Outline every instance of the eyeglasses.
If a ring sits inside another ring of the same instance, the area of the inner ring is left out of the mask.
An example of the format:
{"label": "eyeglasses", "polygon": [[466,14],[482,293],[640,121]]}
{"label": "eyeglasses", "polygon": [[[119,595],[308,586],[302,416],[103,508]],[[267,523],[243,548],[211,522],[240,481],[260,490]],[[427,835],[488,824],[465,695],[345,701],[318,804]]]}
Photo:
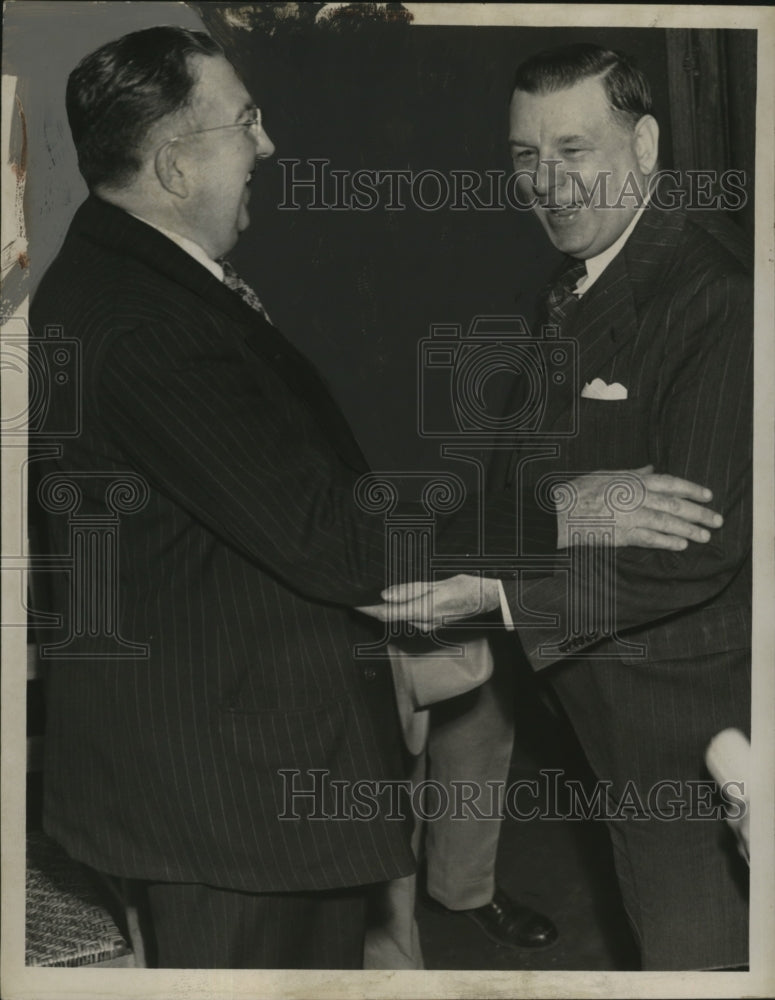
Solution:
{"label": "eyeglasses", "polygon": [[252,108],[250,111],[251,117],[246,120],[225,125],[218,126],[205,129],[196,130],[174,136],[164,141],[163,146],[191,136],[218,131],[222,131],[230,129],[243,129],[247,132],[255,130],[254,134],[256,139],[262,128],[262,114],[260,108]]}

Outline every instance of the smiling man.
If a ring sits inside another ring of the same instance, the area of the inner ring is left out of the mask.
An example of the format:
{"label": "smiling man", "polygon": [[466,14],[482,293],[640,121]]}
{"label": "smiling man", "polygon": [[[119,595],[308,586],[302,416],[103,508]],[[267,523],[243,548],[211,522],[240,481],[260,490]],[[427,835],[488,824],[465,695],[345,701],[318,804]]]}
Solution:
{"label": "smiling man", "polygon": [[[625,55],[584,44],[538,54],[517,69],[510,111],[510,145],[521,188],[553,245],[567,256],[549,292],[543,318],[579,344],[578,433],[561,444],[558,456],[535,470],[535,478],[548,471],[578,471],[648,464],[709,484],[725,522],[710,544],[667,556],[620,551],[613,580],[578,585],[596,626],[560,645],[554,658],[540,651],[551,642],[551,630],[519,631],[522,648],[536,670],[557,660],[549,673],[594,770],[609,786],[607,815],[623,899],[647,969],[697,969],[744,966],[748,962],[746,873],[720,817],[718,800],[705,806],[693,794],[705,777],[704,752],[713,735],[729,726],[748,731],[750,722],[752,347],[751,284],[743,235],[723,217],[681,209],[666,211],[654,186],[659,136],[647,80]],[[550,580],[521,592],[525,606],[558,611]],[[603,636],[606,589],[614,603],[615,636]],[[559,419],[569,401],[550,403]],[[568,629],[568,612],[559,614],[560,629]],[[634,790],[636,799],[616,813]],[[516,616],[517,594],[509,600]]]}
{"label": "smiling man", "polygon": [[[574,86],[545,92],[516,88],[511,103],[510,148],[522,195],[528,199],[553,245],[564,253],[578,259],[589,260],[609,251],[634,219],[647,194],[649,182],[657,163],[659,129],[653,115],[644,112],[651,104],[642,76],[611,73],[609,69],[607,89],[598,74],[578,80]],[[629,107],[640,108],[641,115],[621,109]]]}
{"label": "smiling man", "polygon": [[[557,435],[555,456],[541,460],[529,452],[498,450],[490,478],[495,491],[518,479],[528,495],[545,475],[574,476],[600,469],[654,467],[709,485],[725,521],[708,543],[673,552],[628,548],[561,568],[557,573],[499,582],[463,576],[436,583],[394,587],[384,595],[390,603],[369,611],[380,617],[413,621],[426,628],[500,602],[506,625],[515,632],[514,653],[551,679],[599,781],[603,807],[596,814],[609,825],[622,898],[641,952],[643,967],[650,970],[732,968],[747,965],[747,875],[708,779],[703,757],[710,740],[725,728],[750,728],[752,352],[751,282],[744,238],[728,220],[685,208],[665,210],[653,186],[659,138],[647,81],[625,55],[583,43],[537,54],[517,69],[510,111],[510,146],[522,199],[531,205],[553,246],[567,255],[545,298],[543,320],[577,343],[579,364],[573,385],[546,388],[545,429],[566,429],[576,413],[575,434]],[[569,491],[564,517],[587,533],[594,511],[579,488]],[[508,412],[517,413],[527,387],[517,384]]]}
{"label": "smiling man", "polygon": [[115,641],[78,631],[88,594],[57,578],[51,605],[61,617],[69,654],[52,662],[48,692],[44,824],[72,856],[107,874],[145,881],[155,940],[147,943],[159,966],[209,968],[360,968],[362,961],[367,886],[409,873],[414,865],[405,824],[389,803],[356,816],[322,792],[311,794],[314,768],[345,786],[400,780],[403,766],[388,663],[356,662],[352,647],[374,639],[373,629],[349,610],[384,585],[384,526],[356,509],[352,488],[367,465],[319,375],[269,323],[256,295],[223,260],[249,222],[249,185],[257,164],[274,152],[257,107],[217,45],[207,35],[164,26],[127,35],[87,56],[71,74],[67,95],[68,117],[89,197],[76,213],[63,247],[39,287],[30,315],[37,336],[56,326],[80,344],[82,399],[65,401],[52,393],[51,420],[60,428],[74,425],[70,404],[81,405],[81,434],[60,440],[58,456],[41,469],[49,552],[70,552],[69,518],[45,500],[47,482],[79,495],[78,517],[117,518],[122,486],[144,499],[118,525],[117,592],[98,596],[116,602]]}

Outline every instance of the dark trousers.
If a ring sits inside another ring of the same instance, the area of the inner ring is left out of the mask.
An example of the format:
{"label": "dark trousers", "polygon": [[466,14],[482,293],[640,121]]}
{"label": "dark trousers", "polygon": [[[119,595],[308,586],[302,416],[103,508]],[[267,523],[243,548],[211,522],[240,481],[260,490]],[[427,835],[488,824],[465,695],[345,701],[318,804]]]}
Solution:
{"label": "dark trousers", "polygon": [[[746,731],[750,720],[750,655],[743,649],[676,660],[647,659],[639,666],[616,659],[587,659],[563,664],[552,680],[597,778],[605,782],[605,808],[623,902],[639,944],[644,971],[726,969],[745,965],[748,960],[748,868],[737,852],[733,837],[721,816],[720,803],[699,791],[705,783],[703,755],[713,735],[730,726]],[[620,802],[627,807],[617,813]]]}
{"label": "dark trousers", "polygon": [[149,958],[158,968],[229,968],[233,969],[296,968],[361,969],[363,964],[366,887],[305,893],[252,893],[221,889],[194,883],[150,883],[146,885],[149,914],[156,946]]}

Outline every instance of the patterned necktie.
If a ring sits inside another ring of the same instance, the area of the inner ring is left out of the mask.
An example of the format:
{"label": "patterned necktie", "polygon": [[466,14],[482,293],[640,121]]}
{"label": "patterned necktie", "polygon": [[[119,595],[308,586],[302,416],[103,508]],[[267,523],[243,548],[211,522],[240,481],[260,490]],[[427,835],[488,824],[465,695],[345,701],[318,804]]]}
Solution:
{"label": "patterned necktie", "polygon": [[269,322],[269,317],[258,296],[251,286],[246,283],[237,273],[229,261],[225,259],[217,261],[223,269],[224,275],[224,284],[229,288],[237,293],[244,302],[259,313],[263,318]]}
{"label": "patterned necktie", "polygon": [[550,286],[545,302],[547,324],[562,328],[563,324],[578,303],[579,297],[573,292],[578,282],[586,273],[586,266],[584,260],[577,260],[561,274],[555,283]]}

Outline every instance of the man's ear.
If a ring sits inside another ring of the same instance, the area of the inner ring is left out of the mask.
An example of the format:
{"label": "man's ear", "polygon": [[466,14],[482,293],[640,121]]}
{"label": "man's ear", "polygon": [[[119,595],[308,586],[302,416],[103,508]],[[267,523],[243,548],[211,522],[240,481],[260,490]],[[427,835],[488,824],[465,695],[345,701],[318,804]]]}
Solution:
{"label": "man's ear", "polygon": [[165,189],[178,197],[186,197],[188,193],[188,186],[183,161],[182,149],[175,141],[165,143],[160,147],[155,156],[155,172],[160,182]]}
{"label": "man's ear", "polygon": [[645,115],[636,124],[634,132],[634,148],[639,167],[644,176],[649,176],[656,166],[658,158],[659,136],[659,125],[652,115]]}

